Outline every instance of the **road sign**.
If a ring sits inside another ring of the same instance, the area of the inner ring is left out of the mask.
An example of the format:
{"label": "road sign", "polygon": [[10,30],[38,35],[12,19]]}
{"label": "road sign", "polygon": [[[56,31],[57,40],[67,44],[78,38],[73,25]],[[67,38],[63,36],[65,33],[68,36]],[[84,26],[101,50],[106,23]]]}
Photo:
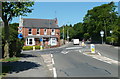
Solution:
{"label": "road sign", "polygon": [[102,37],[105,35],[101,34],[101,38]]}
{"label": "road sign", "polygon": [[100,34],[103,35],[104,33],[104,31],[100,31]]}
{"label": "road sign", "polygon": [[23,36],[20,32],[20,34],[18,34],[18,38],[21,39],[23,38]]}
{"label": "road sign", "polygon": [[91,53],[95,53],[95,45],[93,44],[91,44]]}
{"label": "road sign", "polygon": [[22,30],[22,27],[18,27],[18,30]]}
{"label": "road sign", "polygon": [[22,33],[22,30],[18,30],[18,33]]}

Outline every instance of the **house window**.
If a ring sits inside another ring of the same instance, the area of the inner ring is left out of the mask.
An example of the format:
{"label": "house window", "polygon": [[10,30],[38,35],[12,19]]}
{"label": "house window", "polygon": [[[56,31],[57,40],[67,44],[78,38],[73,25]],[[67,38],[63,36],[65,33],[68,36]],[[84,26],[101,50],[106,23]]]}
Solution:
{"label": "house window", "polygon": [[32,39],[29,39],[29,44],[32,45]]}
{"label": "house window", "polygon": [[27,46],[28,44],[28,38],[26,42],[27,42]]}
{"label": "house window", "polygon": [[37,35],[41,34],[40,33],[40,29],[37,29]]}
{"label": "house window", "polygon": [[44,35],[47,35],[47,29],[44,29]]}
{"label": "house window", "polygon": [[31,35],[32,33],[32,29],[30,27],[28,30],[28,34]]}
{"label": "house window", "polygon": [[51,35],[55,35],[55,29],[52,29]]}
{"label": "house window", "polygon": [[26,45],[35,45],[35,39],[33,38],[27,38],[26,41]]}

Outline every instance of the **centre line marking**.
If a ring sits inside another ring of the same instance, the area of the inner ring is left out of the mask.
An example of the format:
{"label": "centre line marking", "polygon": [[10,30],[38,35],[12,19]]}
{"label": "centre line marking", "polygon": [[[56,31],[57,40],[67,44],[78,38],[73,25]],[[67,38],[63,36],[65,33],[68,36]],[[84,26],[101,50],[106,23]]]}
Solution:
{"label": "centre line marking", "polygon": [[53,67],[53,74],[56,79],[57,75],[55,67]]}
{"label": "centre line marking", "polygon": [[53,58],[53,54],[51,54],[51,58]]}
{"label": "centre line marking", "polygon": [[52,63],[54,66],[55,62],[54,64],[54,59],[52,57]]}

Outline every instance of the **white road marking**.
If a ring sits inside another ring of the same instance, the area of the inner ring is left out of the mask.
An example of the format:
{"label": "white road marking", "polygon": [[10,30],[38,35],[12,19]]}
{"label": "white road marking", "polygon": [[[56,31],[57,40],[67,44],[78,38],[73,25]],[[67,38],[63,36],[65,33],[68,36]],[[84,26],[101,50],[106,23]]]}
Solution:
{"label": "white road marking", "polygon": [[57,75],[55,67],[53,67],[53,74],[56,79]]}
{"label": "white road marking", "polygon": [[70,47],[68,48],[65,49],[74,49],[83,48],[81,47]]}
{"label": "white road marking", "polygon": [[79,52],[82,52],[80,49]]}
{"label": "white road marking", "polygon": [[67,51],[63,51],[60,53],[66,54],[69,52]]}
{"label": "white road marking", "polygon": [[117,49],[120,47],[113,47]]}
{"label": "white road marking", "polygon": [[54,66],[55,62],[54,64],[54,59],[52,57],[52,63]]}
{"label": "white road marking", "polygon": [[53,54],[51,54],[51,58],[53,58]]}
{"label": "white road marking", "polygon": [[54,64],[48,64],[50,65],[46,65],[48,66],[52,66]]}
{"label": "white road marking", "polygon": [[98,53],[101,57],[101,53],[98,52]]}
{"label": "white road marking", "polygon": [[48,70],[52,70],[54,69],[50,69]]}
{"label": "white road marking", "polygon": [[43,61],[46,63],[50,63],[52,61]]}
{"label": "white road marking", "polygon": [[119,62],[115,60],[105,57],[101,56],[100,55],[96,57],[97,56],[91,55],[87,55],[86,53],[82,53],[87,56],[91,56],[93,58],[106,63],[111,64],[118,64]]}

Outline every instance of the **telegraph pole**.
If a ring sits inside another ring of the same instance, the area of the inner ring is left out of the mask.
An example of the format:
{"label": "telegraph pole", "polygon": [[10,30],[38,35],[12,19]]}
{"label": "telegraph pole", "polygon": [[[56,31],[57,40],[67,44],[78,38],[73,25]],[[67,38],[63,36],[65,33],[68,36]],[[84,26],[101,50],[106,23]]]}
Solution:
{"label": "telegraph pole", "polygon": [[64,25],[63,27],[63,45],[64,43]]}

